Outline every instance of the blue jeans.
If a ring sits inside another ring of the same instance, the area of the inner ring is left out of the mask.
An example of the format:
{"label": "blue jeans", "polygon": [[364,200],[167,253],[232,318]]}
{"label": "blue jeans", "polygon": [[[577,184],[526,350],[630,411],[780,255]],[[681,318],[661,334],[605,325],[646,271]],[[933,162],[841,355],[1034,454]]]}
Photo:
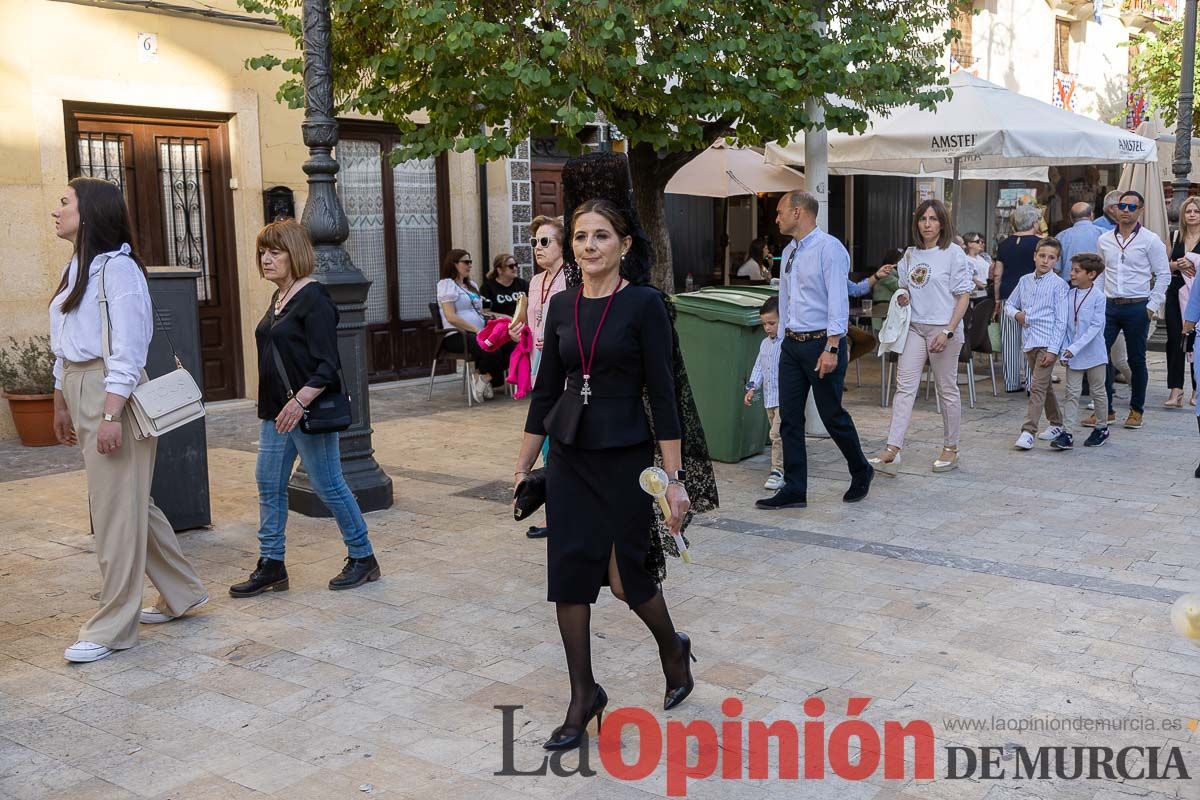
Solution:
{"label": "blue jeans", "polygon": [[[1106,348],[1110,352],[1119,332],[1124,332],[1131,377],[1130,378],[1131,392],[1130,409],[1140,413],[1144,412],[1145,395],[1148,383],[1148,372],[1146,362],[1146,348],[1150,322],[1146,302],[1117,304],[1109,300],[1106,309],[1106,323],[1104,332]],[[1113,387],[1115,370],[1110,363],[1107,373],[1106,387],[1109,412],[1113,413]]]}
{"label": "blue jeans", "polygon": [[351,558],[364,558],[373,554],[364,517],[342,474],[338,433],[306,435],[298,427],[289,433],[281,434],[276,431],[274,421],[262,420],[261,424],[256,474],[260,506],[260,527],[258,533],[261,557],[283,561],[285,552],[285,530],[288,513],[287,488],[297,454],[304,465],[315,493],[332,513],[341,532]]}

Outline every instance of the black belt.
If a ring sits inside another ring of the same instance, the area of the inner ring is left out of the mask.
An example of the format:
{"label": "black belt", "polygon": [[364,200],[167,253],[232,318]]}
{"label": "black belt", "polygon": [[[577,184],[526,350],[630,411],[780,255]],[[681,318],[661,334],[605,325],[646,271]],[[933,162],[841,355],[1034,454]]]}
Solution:
{"label": "black belt", "polygon": [[1136,297],[1132,298],[1110,298],[1108,302],[1119,305],[1143,303],[1147,303],[1149,299],[1148,297]]}
{"label": "black belt", "polygon": [[786,331],[786,336],[799,342],[828,338],[827,332],[825,329],[804,332]]}

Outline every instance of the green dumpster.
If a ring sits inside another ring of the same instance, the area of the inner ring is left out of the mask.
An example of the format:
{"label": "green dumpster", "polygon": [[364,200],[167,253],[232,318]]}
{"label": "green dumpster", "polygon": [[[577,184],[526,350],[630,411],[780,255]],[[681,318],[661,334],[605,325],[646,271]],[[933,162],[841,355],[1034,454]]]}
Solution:
{"label": "green dumpster", "polygon": [[743,403],[744,387],[752,371],[763,335],[758,311],[768,295],[741,291],[729,291],[724,287],[710,287],[697,292],[671,296],[677,311],[676,328],[700,419],[704,428],[711,457],[718,461],[733,463],[762,452],[768,437],[768,424],[760,394],[749,409]]}

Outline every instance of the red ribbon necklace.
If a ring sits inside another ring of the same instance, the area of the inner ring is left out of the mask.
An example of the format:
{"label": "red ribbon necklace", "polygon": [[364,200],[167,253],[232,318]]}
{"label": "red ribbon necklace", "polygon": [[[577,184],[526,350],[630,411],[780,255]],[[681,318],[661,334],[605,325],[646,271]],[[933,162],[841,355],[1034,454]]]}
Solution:
{"label": "red ribbon necklace", "polygon": [[540,303],[537,318],[537,325],[541,325],[548,296],[553,286],[559,275],[563,270],[561,265],[550,280],[546,281],[543,274],[543,282],[540,297]]}
{"label": "red ribbon necklace", "polygon": [[575,320],[576,336],[580,354],[583,376],[583,383],[580,393],[585,406],[589,404],[589,399],[592,393],[590,386],[590,375],[594,362],[596,345],[601,331],[613,302],[624,281],[619,277],[617,286],[609,297],[592,340],[589,356],[585,357],[581,334],[579,308],[580,298],[584,295],[582,286],[575,300]]}

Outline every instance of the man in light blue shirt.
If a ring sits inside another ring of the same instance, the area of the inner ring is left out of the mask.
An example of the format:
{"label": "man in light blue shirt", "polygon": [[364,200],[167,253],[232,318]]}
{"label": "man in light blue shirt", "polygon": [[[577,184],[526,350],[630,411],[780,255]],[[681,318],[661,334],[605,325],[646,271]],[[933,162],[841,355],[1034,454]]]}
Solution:
{"label": "man in light blue shirt", "polygon": [[1098,253],[1097,242],[1104,231],[1094,223],[1091,205],[1085,202],[1078,202],[1071,207],[1072,227],[1063,231],[1056,237],[1062,245],[1062,253],[1057,271],[1064,281],[1070,282],[1071,260],[1074,255],[1085,252]]}
{"label": "man in light blue shirt", "polygon": [[867,496],[874,471],[865,457],[852,419],[841,403],[849,348],[842,346],[848,327],[849,254],[841,242],[817,228],[818,201],[805,191],[793,191],[783,196],[778,203],[776,222],[780,232],[793,238],[781,255],[779,306],[782,342],[779,367],[779,396],[784,459],[784,484],[774,495],[755,502],[761,509],[804,508],[807,504],[807,460],[805,436],[806,404],[811,391],[821,420],[846,459],[851,477],[851,486],[843,496],[844,502],[856,502]]}

